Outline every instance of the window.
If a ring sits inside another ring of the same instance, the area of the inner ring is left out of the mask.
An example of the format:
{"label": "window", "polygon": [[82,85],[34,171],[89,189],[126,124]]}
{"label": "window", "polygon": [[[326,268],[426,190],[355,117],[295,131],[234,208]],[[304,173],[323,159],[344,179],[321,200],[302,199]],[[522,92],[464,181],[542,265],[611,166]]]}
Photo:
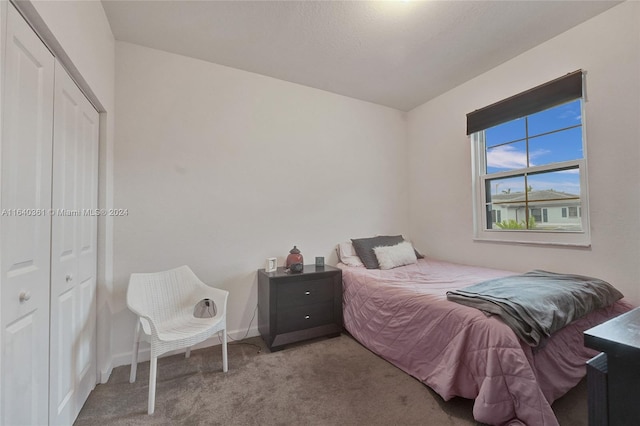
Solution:
{"label": "window", "polygon": [[499,210],[492,210],[491,213],[492,222],[495,223],[500,223],[501,221],[501,211]]}
{"label": "window", "polygon": [[587,201],[586,184],[586,163],[583,120],[582,70],[570,74],[469,114],[467,118],[468,133],[471,137],[474,159],[474,226],[476,239],[520,242],[582,245],[589,245],[589,230],[586,212]]}
{"label": "window", "polygon": [[530,211],[530,216],[531,214],[536,222],[540,223],[545,223],[549,221],[548,218],[548,209],[546,208],[532,208]]}
{"label": "window", "polygon": [[572,207],[569,207],[568,210],[569,213],[568,216],[571,217],[575,218],[580,216],[579,213],[579,208],[576,206]]}

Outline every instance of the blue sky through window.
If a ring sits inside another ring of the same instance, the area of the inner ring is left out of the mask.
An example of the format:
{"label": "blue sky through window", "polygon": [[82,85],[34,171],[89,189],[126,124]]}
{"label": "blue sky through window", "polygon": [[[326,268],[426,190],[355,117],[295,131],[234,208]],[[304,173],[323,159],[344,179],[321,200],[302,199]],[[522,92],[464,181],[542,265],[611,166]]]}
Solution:
{"label": "blue sky through window", "polygon": [[[487,174],[505,171],[509,171],[579,159],[583,158],[581,110],[581,98],[522,118],[504,123],[485,130],[485,137]],[[580,177],[578,168],[568,170],[547,172],[529,176],[526,184],[534,190],[552,190],[580,195]],[[523,192],[525,188],[524,176],[491,181],[491,194],[498,194],[508,192]]]}

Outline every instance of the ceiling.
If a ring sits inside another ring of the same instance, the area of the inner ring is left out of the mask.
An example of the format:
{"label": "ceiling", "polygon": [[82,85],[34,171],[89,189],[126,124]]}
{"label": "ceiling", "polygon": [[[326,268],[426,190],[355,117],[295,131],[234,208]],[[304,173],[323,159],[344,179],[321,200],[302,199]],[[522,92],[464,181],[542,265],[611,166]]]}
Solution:
{"label": "ceiling", "polygon": [[101,0],[116,39],[187,56],[300,84],[407,111],[555,36],[619,3],[614,1],[299,1],[137,1]]}

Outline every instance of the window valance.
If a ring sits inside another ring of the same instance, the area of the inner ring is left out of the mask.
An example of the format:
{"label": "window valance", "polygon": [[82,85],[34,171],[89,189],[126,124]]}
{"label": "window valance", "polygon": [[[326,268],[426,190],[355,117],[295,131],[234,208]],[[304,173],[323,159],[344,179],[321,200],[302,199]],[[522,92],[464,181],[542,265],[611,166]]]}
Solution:
{"label": "window valance", "polygon": [[578,70],[571,73],[510,97],[467,114],[467,135],[537,112],[583,96],[583,70]]}

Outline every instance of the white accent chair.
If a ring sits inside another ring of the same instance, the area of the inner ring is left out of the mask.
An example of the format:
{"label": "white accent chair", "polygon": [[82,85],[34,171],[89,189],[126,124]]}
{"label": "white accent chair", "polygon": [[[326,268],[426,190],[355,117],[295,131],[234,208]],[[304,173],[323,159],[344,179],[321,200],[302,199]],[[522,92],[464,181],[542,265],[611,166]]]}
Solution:
{"label": "white accent chair", "polygon": [[[127,294],[127,306],[140,318],[136,321],[130,377],[130,383],[135,382],[140,338],[149,342],[151,346],[148,409],[148,414],[153,414],[155,406],[155,399],[157,360],[159,356],[170,351],[187,348],[185,357],[190,357],[190,347],[205,340],[222,331],[222,356],[223,372],[228,372],[226,321],[226,305],[229,292],[208,286],[200,281],[187,265],[178,268],[158,273],[131,273]],[[206,298],[213,300],[217,311],[213,318],[194,318],[194,308],[199,301]]]}

